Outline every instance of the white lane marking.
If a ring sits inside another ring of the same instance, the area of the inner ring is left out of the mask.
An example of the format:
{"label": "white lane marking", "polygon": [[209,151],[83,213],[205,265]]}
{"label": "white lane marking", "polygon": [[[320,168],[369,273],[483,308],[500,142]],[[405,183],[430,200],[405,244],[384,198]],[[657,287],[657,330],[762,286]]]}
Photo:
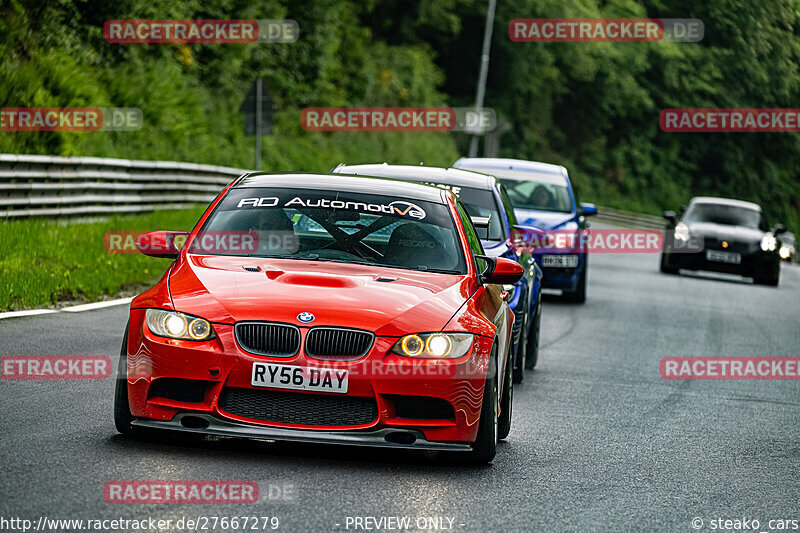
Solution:
{"label": "white lane marking", "polygon": [[132,301],[132,297],[124,298],[114,300],[104,301],[62,308],[61,310],[67,312],[78,312],[114,306],[128,304]]}
{"label": "white lane marking", "polygon": [[59,312],[57,310],[49,309],[31,309],[33,310],[17,311],[0,313],[0,319],[38,315],[55,313]]}

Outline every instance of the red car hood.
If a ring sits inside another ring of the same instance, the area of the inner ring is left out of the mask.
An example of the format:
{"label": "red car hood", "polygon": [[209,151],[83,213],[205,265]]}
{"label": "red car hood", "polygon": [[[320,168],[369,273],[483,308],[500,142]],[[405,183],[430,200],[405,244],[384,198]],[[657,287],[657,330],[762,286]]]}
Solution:
{"label": "red car hood", "polygon": [[[244,320],[262,320],[289,323],[301,326],[339,326],[370,330],[378,335],[399,336],[409,333],[441,330],[475,290],[467,276],[420,272],[360,265],[301,260],[189,255],[181,260],[172,273],[169,281],[170,293],[176,310],[203,317],[213,322],[231,323]],[[316,316],[313,322],[303,325],[296,316],[305,311]],[[253,269],[259,267],[260,271],[247,271],[245,267]]]}

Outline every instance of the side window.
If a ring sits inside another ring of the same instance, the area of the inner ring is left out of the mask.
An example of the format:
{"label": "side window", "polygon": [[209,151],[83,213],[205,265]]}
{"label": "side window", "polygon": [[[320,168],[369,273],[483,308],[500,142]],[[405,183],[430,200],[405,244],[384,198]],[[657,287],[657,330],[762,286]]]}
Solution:
{"label": "side window", "polygon": [[514,225],[517,225],[517,220],[513,209],[513,205],[508,195],[504,185],[499,184],[499,189],[501,197],[504,211],[505,210],[509,225],[512,230]]}
{"label": "side window", "polygon": [[473,224],[466,210],[461,202],[457,199],[456,203],[457,209],[466,233],[470,248],[473,255],[483,255],[484,253],[480,239],[479,239]]}
{"label": "side window", "polygon": [[[456,207],[464,227],[468,242],[473,256],[484,255],[484,251],[480,240],[477,234],[473,224],[462,203],[458,200],[456,200]],[[475,258],[477,270],[479,273],[483,273],[488,267],[486,260],[476,257]]]}

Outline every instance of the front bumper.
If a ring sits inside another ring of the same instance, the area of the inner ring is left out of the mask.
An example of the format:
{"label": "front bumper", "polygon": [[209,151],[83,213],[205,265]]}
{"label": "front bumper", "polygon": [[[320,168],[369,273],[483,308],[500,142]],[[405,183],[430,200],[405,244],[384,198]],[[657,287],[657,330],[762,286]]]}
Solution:
{"label": "front bumper", "polygon": [[[714,261],[707,260],[705,249],[698,252],[669,253],[667,259],[669,265],[675,268],[690,270],[699,270],[740,275],[744,277],[750,277],[763,276],[774,272],[779,266],[779,262],[776,258],[776,254],[759,251],[753,252],[746,252],[738,251],[742,257],[739,264]],[[723,252],[729,251],[722,248],[712,250]]]}
{"label": "front bumper", "polygon": [[[308,357],[302,349],[293,357],[266,357],[244,352],[236,343],[232,324],[213,324],[217,338],[202,342],[183,341],[156,337],[143,327],[144,309],[132,309],[127,345],[128,391],[131,414],[138,419],[136,424],[221,434],[227,431],[263,438],[336,442],[347,443],[353,438],[371,446],[385,438],[384,430],[407,431],[414,435],[415,448],[425,447],[424,443],[472,443],[476,436],[491,347],[491,339],[477,336],[471,352],[462,358],[454,360],[412,360],[388,352],[397,338],[377,336],[369,353],[358,361],[344,362],[322,361]],[[324,403],[331,398],[330,409],[345,413],[337,401],[343,398],[352,398],[371,403],[374,415],[351,423],[352,417],[342,417],[343,422],[309,423],[288,418],[281,420],[251,418],[224,406],[225,392],[242,391],[265,393],[264,401],[271,401],[266,393],[274,393],[276,389],[251,386],[252,369],[255,362],[346,369],[350,372],[348,394],[282,390],[294,398],[307,409],[311,397]],[[447,417],[438,412],[433,416],[416,413],[412,416],[401,412],[401,401],[407,397],[449,406]],[[174,395],[162,393],[174,383],[189,383],[200,388],[199,394]],[[210,422],[206,428],[185,428],[180,421],[188,414],[201,417]],[[304,348],[307,328],[301,328],[301,341]]]}

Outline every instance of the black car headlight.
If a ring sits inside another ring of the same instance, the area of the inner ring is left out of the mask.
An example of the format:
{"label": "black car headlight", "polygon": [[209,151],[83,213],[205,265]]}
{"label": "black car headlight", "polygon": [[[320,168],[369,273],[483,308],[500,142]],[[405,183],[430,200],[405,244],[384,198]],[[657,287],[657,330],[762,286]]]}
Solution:
{"label": "black car headlight", "polygon": [[209,340],[214,337],[214,331],[211,325],[207,320],[175,311],[170,311],[159,309],[147,309],[146,314],[146,322],[149,329],[152,333],[158,336],[176,339],[199,341]]}
{"label": "black car headlight", "polygon": [[760,243],[760,247],[762,251],[768,252],[772,252],[776,250],[778,242],[775,236],[771,233],[766,233],[762,238]]}
{"label": "black car headlight", "polygon": [[395,344],[391,351],[396,354],[406,357],[415,358],[450,359],[459,358],[469,352],[473,341],[473,335],[465,333],[427,333],[423,334],[412,334],[401,337]]}
{"label": "black car headlight", "polygon": [[688,241],[690,237],[690,233],[689,228],[685,223],[679,222],[674,229],[674,239],[680,241]]}

